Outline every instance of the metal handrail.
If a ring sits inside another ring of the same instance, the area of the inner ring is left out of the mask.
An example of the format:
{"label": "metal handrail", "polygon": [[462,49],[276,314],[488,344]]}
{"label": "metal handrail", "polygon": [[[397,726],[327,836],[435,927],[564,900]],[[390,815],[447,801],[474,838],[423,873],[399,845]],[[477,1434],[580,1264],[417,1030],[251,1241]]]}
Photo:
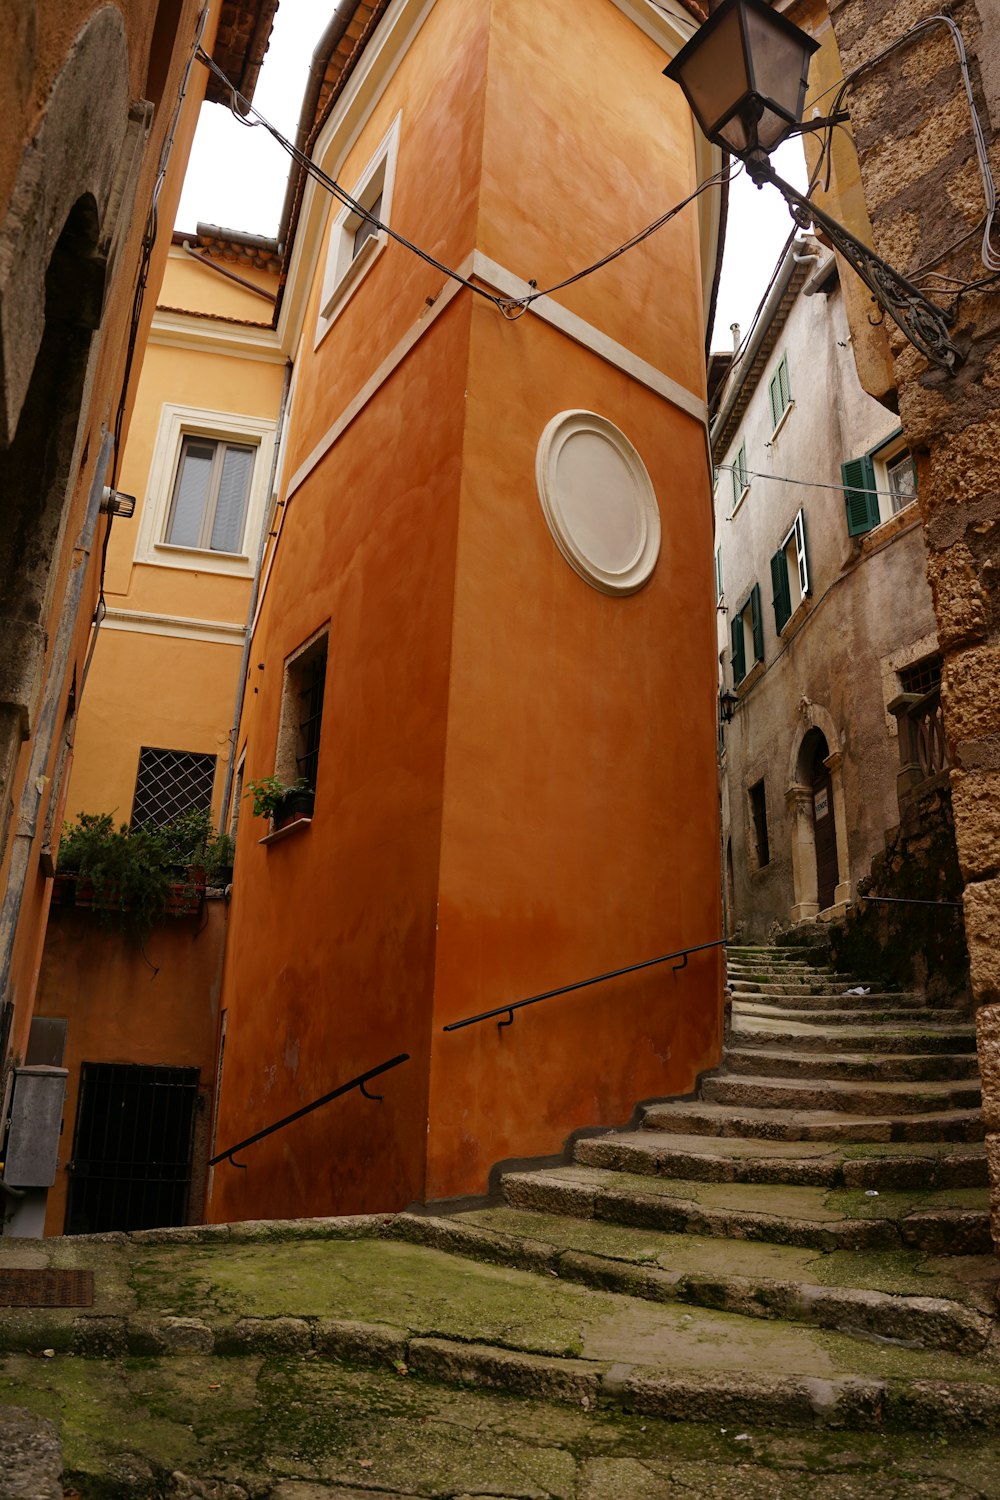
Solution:
{"label": "metal handrail", "polygon": [[683,961],[673,965],[674,971],[686,967],[689,954],[727,945],[731,939],[722,938],[706,943],[692,946],[566,985],[457,1021],[449,1023],[442,1028],[444,1032],[451,1032],[505,1014],[509,1019],[498,1022],[498,1028],[511,1025],[516,1011],[539,1002],[631,973],[678,958]]}
{"label": "metal handrail", "polygon": [[209,1160],[208,1166],[212,1167],[226,1160],[241,1170],[247,1170],[245,1164],[238,1163],[233,1159],[235,1152],[268,1136],[357,1087],[365,1097],[381,1103],[382,1096],[369,1093],[364,1086],[368,1081],[409,1060],[410,1055],[403,1053],[369,1070],[267,1127],[244,1139]]}
{"label": "metal handrail", "polygon": [[883,904],[916,904],[928,906],[941,906],[961,908],[965,905],[961,900],[939,899],[886,897],[874,895],[862,894],[860,899]]}

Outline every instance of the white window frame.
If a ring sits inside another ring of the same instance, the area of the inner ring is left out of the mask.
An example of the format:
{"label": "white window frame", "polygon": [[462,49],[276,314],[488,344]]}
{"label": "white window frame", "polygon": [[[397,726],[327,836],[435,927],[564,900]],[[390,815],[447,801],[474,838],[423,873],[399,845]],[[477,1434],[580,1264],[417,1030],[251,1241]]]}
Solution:
{"label": "white window frame", "polygon": [[750,490],[750,481],[748,469],[746,450],[746,442],[744,438],[733,454],[730,469],[733,493],[732,514],[736,511],[743,502]]}
{"label": "white window frame", "polygon": [[869,454],[874,470],[879,512],[879,524],[884,525],[916,503],[916,494],[908,501],[897,509],[893,509],[893,500],[890,492],[889,465],[906,453],[912,459],[912,453],[904,434],[900,432],[895,438],[881,447],[870,450]]}
{"label": "white window frame", "polygon": [[[355,253],[354,246],[356,233],[364,219],[345,204],[331,222],[316,332],[315,345],[320,343],[389,242],[389,236],[384,228],[369,235]],[[393,189],[395,180],[401,117],[400,111],[350,191],[350,197],[365,208],[370,208],[375,199],[382,196],[377,218],[384,225],[391,221]]]}
{"label": "white window frame", "polygon": [[[799,597],[792,605],[793,613],[802,599],[810,593],[810,585],[803,510],[800,508],[796,515],[792,526],[780,545],[786,557],[786,561],[790,561],[789,554],[790,544],[796,565],[799,591]],[[789,568],[789,577],[793,576]]]}
{"label": "white window frame", "polygon": [[[275,420],[167,403],[163,405],[150,467],[146,496],[140,516],[134,558],[137,563],[201,572],[209,572],[242,577],[252,577],[267,501],[276,426]],[[184,437],[191,436],[257,448],[246,511],[241,552],[227,553],[206,548],[177,545],[165,540]]]}

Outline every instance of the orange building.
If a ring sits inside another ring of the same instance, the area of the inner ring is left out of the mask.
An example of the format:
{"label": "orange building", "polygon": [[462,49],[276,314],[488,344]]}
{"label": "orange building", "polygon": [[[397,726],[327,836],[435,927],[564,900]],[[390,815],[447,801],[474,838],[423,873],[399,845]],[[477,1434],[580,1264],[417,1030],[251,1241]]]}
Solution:
{"label": "orange building", "polygon": [[[0,487],[6,508],[0,583],[0,1119],[8,1120],[15,1068],[31,1057],[31,1029],[58,841],[102,577],[102,559],[122,483],[121,455],[135,397],[135,381],[169,242],[169,233],[207,75],[193,60],[200,43],[250,89],[266,43],[276,0],[161,0],[122,0],[116,4],[58,0],[44,6],[16,6],[0,65],[5,106],[0,127]],[[37,1131],[31,1112],[20,1110],[0,1153],[9,1167],[12,1148]]]}
{"label": "orange building", "polygon": [[[685,1093],[720,1056],[722,965],[720,939],[712,513],[705,421],[705,330],[717,262],[719,197],[709,192],[638,245],[583,280],[567,281],[679,202],[717,167],[663,68],[691,30],[684,11],[621,0],[396,0],[342,4],[314,61],[300,132],[314,161],[353,196],[345,205],[308,177],[292,183],[288,263],[275,333],[296,364],[280,460],[280,520],[263,579],[238,742],[241,783],[304,778],[315,791],[313,814],[274,831],[242,805],[223,987],[226,1043],[215,1142],[217,1153],[388,1059],[409,1058],[370,1086],[381,1103],[350,1093],[240,1153],[246,1172],[218,1165],[208,1194],[211,1219],[366,1211],[483,1192],[497,1161],[557,1153],[573,1129],[623,1123],[639,1098]],[[444,1026],[549,989],[690,947],[701,951],[518,1012],[448,1033]],[[365,212],[435,257],[437,268],[364,219]]]}

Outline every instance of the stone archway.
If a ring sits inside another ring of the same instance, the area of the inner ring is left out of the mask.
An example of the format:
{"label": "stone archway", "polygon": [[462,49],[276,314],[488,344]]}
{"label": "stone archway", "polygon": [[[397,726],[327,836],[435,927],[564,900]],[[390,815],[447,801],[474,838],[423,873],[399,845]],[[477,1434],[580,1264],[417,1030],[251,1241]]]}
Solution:
{"label": "stone archway", "polygon": [[813,919],[822,913],[844,906],[850,899],[849,853],[841,755],[836,727],[828,711],[803,699],[801,707],[801,725],[793,741],[789,762],[786,801],[792,817],[792,856],[794,899],[790,915],[793,923]]}

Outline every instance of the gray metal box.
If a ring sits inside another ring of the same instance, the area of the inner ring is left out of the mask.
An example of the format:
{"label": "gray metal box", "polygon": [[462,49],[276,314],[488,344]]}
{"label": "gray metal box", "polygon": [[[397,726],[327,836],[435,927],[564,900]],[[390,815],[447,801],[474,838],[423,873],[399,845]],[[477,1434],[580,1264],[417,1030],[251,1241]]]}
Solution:
{"label": "gray metal box", "polygon": [[55,1181],[67,1072],[66,1068],[38,1065],[15,1069],[9,1131],[4,1166],[4,1181],[15,1187],[50,1187]]}

